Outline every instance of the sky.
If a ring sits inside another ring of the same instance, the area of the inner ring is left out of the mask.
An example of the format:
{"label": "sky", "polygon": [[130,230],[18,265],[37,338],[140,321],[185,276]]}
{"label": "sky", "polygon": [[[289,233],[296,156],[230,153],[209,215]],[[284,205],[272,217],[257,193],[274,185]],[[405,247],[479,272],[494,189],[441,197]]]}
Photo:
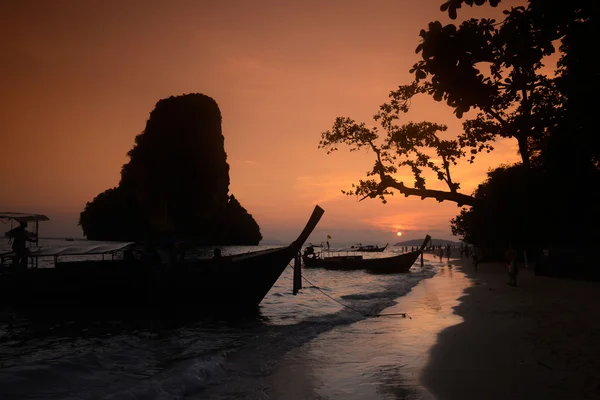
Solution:
{"label": "sky", "polygon": [[[298,234],[316,203],[325,209],[325,215],[311,239],[318,242],[330,234],[332,243],[357,242],[379,244],[423,237],[427,232],[436,238],[458,240],[451,233],[449,221],[461,211],[454,203],[394,195],[385,206],[378,200],[359,201],[340,192],[363,177],[373,164],[373,153],[351,153],[343,148],[329,156],[318,145],[322,132],[330,128],[337,116],[348,116],[373,126],[372,117],[394,88],[413,80],[408,71],[418,58],[419,31],[431,21],[452,22],[439,8],[443,0],[336,0],[324,1],[236,0],[172,1],[140,0],[6,0],[0,3],[0,178],[0,211],[41,212],[52,220],[41,224],[40,237],[83,237],[77,221],[86,203],[103,191],[119,184],[121,166],[128,161],[126,155],[158,100],[174,95],[199,92],[215,98],[223,116],[222,127],[230,171],[230,191],[256,219],[266,240],[290,241]],[[478,159],[473,165],[461,164],[452,172],[465,194],[471,194],[490,168],[519,160],[515,139],[497,141],[495,151]],[[446,105],[424,97],[416,99],[404,122],[425,120],[448,125],[447,138],[461,133],[461,122]],[[482,7],[462,9],[459,17],[501,17],[501,8]],[[401,172],[397,178],[412,186],[410,171]],[[504,8],[524,2],[503,0]]]}

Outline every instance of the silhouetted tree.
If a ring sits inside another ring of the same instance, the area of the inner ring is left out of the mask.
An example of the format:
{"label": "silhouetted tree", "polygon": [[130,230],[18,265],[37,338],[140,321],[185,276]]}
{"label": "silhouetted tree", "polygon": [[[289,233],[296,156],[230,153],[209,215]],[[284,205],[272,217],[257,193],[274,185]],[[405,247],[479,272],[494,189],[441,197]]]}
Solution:
{"label": "silhouetted tree", "polygon": [[[349,146],[351,151],[367,148],[374,151],[376,158],[373,168],[367,172],[368,179],[361,180],[345,194],[384,199],[394,188],[402,194],[455,202],[459,205],[475,205],[480,201],[476,198],[459,192],[460,184],[452,179],[450,168],[462,159],[472,163],[477,153],[493,151],[492,142],[498,137],[511,137],[517,140],[523,165],[527,168],[542,163],[551,156],[559,165],[567,143],[570,156],[580,157],[579,147],[585,146],[584,133],[574,142],[569,132],[578,121],[578,112],[567,118],[573,95],[578,89],[565,81],[569,74],[567,64],[568,52],[560,59],[563,66],[556,78],[540,74],[543,58],[555,52],[554,41],[560,38],[567,40],[566,27],[579,25],[581,12],[573,11],[561,16],[561,22],[549,22],[540,1],[531,1],[540,7],[517,7],[505,12],[506,17],[500,24],[490,19],[471,19],[458,26],[431,22],[427,30],[421,30],[422,43],[415,49],[423,58],[410,69],[415,75],[415,81],[390,93],[390,101],[382,105],[374,118],[385,130],[386,136],[380,141],[379,130],[345,117],[337,118],[332,129],[323,132],[319,146],[329,153],[338,149],[340,143]],[[446,130],[446,126],[429,122],[398,124],[401,115],[409,110],[411,99],[417,94],[429,94],[437,101],[445,100],[459,118],[470,109],[477,110],[477,115],[463,123],[464,132],[454,139],[442,140],[438,134]],[[434,172],[437,178],[445,183],[449,190],[427,189],[423,171],[427,169]],[[400,167],[409,167],[414,177],[414,187],[407,186],[393,177]],[[484,1],[456,0],[443,4],[453,17],[461,3],[483,5]],[[585,26],[591,29],[591,17],[586,17]],[[598,160],[587,158],[585,162],[598,165]],[[587,3],[590,16],[592,6]],[[552,155],[547,149],[556,149]],[[563,44],[563,52],[569,48]],[[570,28],[571,34],[578,29]]]}
{"label": "silhouetted tree", "polygon": [[116,187],[105,191],[96,196],[92,201],[87,203],[85,209],[80,215],[79,223],[82,227],[86,237],[91,240],[116,240],[125,241],[130,239],[143,237],[147,229],[137,206],[137,200],[133,194],[127,192],[120,187]]}
{"label": "silhouetted tree", "polygon": [[225,243],[233,245],[257,245],[262,239],[259,226],[254,219],[233,195],[230,195],[226,210],[226,228],[224,242]]}
{"label": "silhouetted tree", "polygon": [[[562,99],[551,112],[555,122],[544,135],[536,135],[530,144],[532,148],[543,156],[542,161],[550,168],[560,165],[559,169],[563,170],[568,167],[567,175],[572,175],[575,170],[587,170],[591,167],[598,170],[600,158],[600,138],[595,132],[596,97],[600,91],[600,70],[596,66],[594,49],[600,34],[600,2],[587,0],[561,0],[557,1],[539,0],[529,0],[527,7],[518,7],[505,12],[508,16],[507,20],[519,22],[528,31],[528,35],[512,34],[516,45],[513,52],[518,57],[535,57],[541,52],[554,52],[555,43],[560,43],[561,55],[558,64],[557,77],[554,81]],[[486,4],[488,0],[449,0],[441,6],[441,11],[448,11],[450,17],[455,19],[459,8],[464,4],[471,6]],[[497,6],[501,0],[489,0],[491,6]],[[511,28],[512,22],[506,26]],[[572,151],[565,151],[566,147]]]}
{"label": "silhouetted tree", "polygon": [[[543,246],[594,246],[599,241],[600,199],[596,189],[600,184],[600,136],[596,134],[595,98],[600,92],[600,70],[596,66],[593,49],[600,34],[600,3],[586,0],[560,1],[530,0],[527,7],[515,7],[505,11],[504,21],[470,19],[457,26],[433,22],[420,33],[422,40],[415,51],[423,58],[412,66],[416,81],[390,92],[390,100],[381,106],[374,118],[386,133],[381,138],[379,130],[345,117],[337,118],[332,129],[323,132],[319,147],[332,153],[342,143],[354,151],[366,148],[375,152],[375,161],[365,180],[361,180],[344,193],[365,198],[379,197],[382,201],[396,189],[403,195],[452,201],[466,206],[452,222],[453,233],[485,248],[486,256],[500,256],[510,240],[521,249],[538,249]],[[460,184],[452,179],[451,167],[462,160],[472,162],[479,153],[493,151],[492,143],[498,136],[517,140],[522,164],[495,169],[471,196],[459,192]],[[463,123],[463,132],[454,139],[442,139],[439,134],[446,131],[446,126],[429,122],[398,124],[402,114],[408,112],[412,98],[421,94],[429,95],[453,108],[457,118],[474,109],[478,114]],[[449,0],[440,7],[455,19],[460,5],[499,5],[499,0]],[[548,76],[541,73],[545,57],[554,54],[559,44],[561,53],[556,74]],[[447,186],[447,190],[428,190],[423,173],[427,169]],[[409,167],[414,177],[414,187],[409,187],[392,176],[403,167]]]}
{"label": "silhouetted tree", "polygon": [[600,219],[600,210],[597,205],[600,200],[595,188],[600,182],[598,177],[586,188],[581,188],[585,194],[580,201],[575,201],[571,193],[564,191],[557,191],[552,183],[556,178],[543,168],[537,167],[527,170],[520,164],[509,166],[502,166],[488,173],[488,179],[478,186],[473,196],[481,201],[477,205],[468,209],[463,208],[458,216],[451,221],[453,235],[462,236],[466,242],[481,246],[486,256],[501,258],[510,241],[522,250],[531,250],[529,254],[531,258],[540,253],[541,247],[576,247],[595,246],[600,238],[597,226]]}
{"label": "silhouetted tree", "polygon": [[[106,192],[87,205],[79,221],[88,238],[140,240],[164,235],[185,237],[203,244],[225,244],[227,222],[235,223],[229,212],[229,167],[224,147],[224,138],[221,131],[221,114],[217,103],[211,98],[202,94],[189,94],[160,100],[150,115],[144,131],[135,137],[135,145],[128,153],[130,161],[122,167],[121,178],[118,188]],[[256,237],[261,235],[258,226],[248,213],[234,215],[243,219],[238,224],[246,228],[236,236],[236,244],[258,244]],[[248,217],[255,223],[252,227],[248,222]],[[137,215],[135,221],[129,215]]]}
{"label": "silhouetted tree", "polygon": [[[550,50],[559,41],[561,53],[552,89],[557,99],[546,96],[547,106],[541,107],[544,130],[531,136],[529,140],[533,164],[537,169],[528,175],[517,169],[499,169],[491,173],[489,178],[476,192],[475,197],[487,199],[469,210],[463,209],[458,217],[452,221],[453,231],[472,241],[481,241],[485,247],[492,247],[515,235],[515,231],[528,233],[516,238],[524,249],[543,245],[554,247],[570,246],[574,248],[596,245],[600,239],[597,227],[600,226],[599,197],[596,189],[600,184],[600,138],[596,131],[596,97],[600,91],[600,70],[596,67],[594,49],[600,33],[600,3],[586,0],[560,1],[530,0],[527,7],[519,7],[506,12],[507,20],[521,18],[529,35],[515,37],[516,42],[527,44],[532,37],[535,42],[519,49],[514,53],[531,56]],[[480,5],[487,1],[451,0],[442,5],[442,11],[448,11],[452,18],[456,18],[456,10],[461,4]],[[512,225],[509,233],[501,231]],[[500,1],[489,1],[494,7]],[[521,217],[510,219],[514,214]]]}

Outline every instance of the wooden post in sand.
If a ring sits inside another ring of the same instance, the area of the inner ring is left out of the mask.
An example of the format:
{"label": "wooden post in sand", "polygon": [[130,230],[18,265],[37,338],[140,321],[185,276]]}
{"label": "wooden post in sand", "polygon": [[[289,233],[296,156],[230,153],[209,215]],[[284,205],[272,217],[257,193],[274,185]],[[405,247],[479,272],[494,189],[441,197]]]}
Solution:
{"label": "wooden post in sand", "polygon": [[421,251],[421,268],[425,267],[424,266],[424,253],[425,252]]}

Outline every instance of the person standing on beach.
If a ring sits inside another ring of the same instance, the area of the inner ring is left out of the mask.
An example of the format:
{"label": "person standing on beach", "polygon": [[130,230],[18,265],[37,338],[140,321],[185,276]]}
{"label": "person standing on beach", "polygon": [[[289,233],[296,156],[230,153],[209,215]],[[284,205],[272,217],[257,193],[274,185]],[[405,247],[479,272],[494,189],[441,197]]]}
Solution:
{"label": "person standing on beach", "polygon": [[478,271],[478,264],[481,259],[481,251],[479,247],[475,246],[473,246],[472,251],[472,257],[474,269],[476,271]]}
{"label": "person standing on beach", "polygon": [[517,279],[518,269],[516,257],[516,252],[514,248],[512,243],[510,243],[506,252],[507,268],[508,270],[509,280],[508,284],[512,286],[517,286]]}

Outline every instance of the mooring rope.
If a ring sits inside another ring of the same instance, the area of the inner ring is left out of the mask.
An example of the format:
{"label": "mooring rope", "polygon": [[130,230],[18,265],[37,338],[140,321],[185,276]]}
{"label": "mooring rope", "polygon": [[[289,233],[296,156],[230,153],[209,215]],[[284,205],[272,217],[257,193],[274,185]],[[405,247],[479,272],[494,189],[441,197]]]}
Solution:
{"label": "mooring rope", "polygon": [[[393,316],[400,316],[406,318],[413,319],[406,313],[395,313],[375,314],[365,313],[359,310],[341,302],[327,294],[309,280],[302,274],[301,275],[302,279],[309,283],[312,287],[318,290],[319,292],[340,305],[353,311],[366,317],[370,317]],[[288,267],[292,268],[288,263]]]}

